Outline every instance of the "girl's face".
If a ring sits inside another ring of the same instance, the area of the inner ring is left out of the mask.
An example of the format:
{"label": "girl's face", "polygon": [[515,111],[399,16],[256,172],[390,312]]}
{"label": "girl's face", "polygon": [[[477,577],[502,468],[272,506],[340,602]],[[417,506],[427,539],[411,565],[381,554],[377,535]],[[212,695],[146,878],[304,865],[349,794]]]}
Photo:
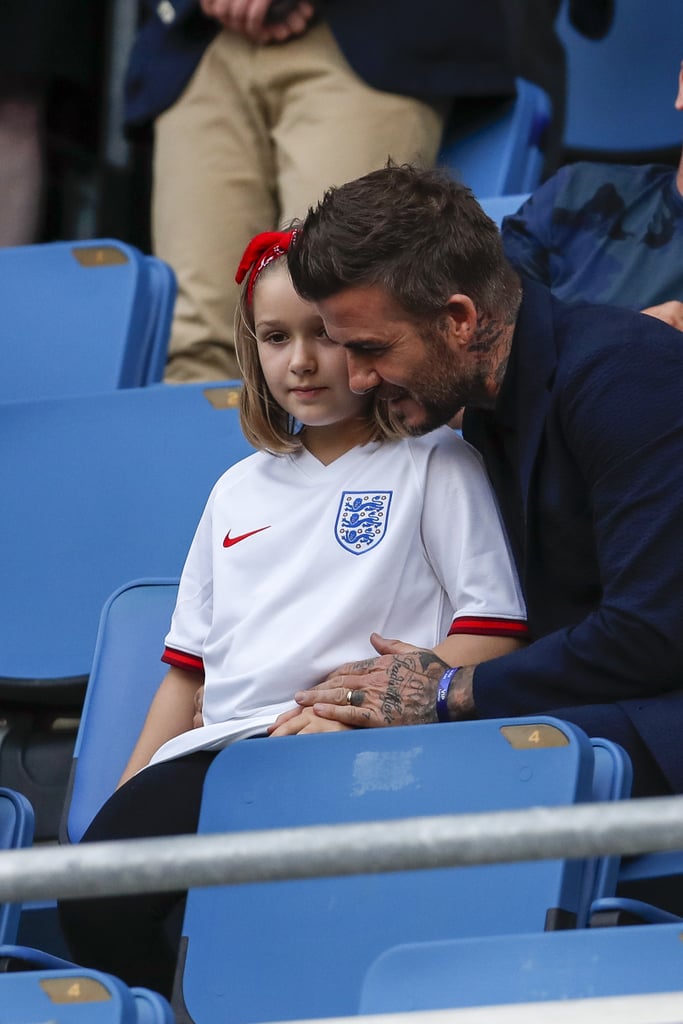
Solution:
{"label": "girl's face", "polygon": [[281,259],[257,279],[253,297],[253,309],[259,357],[266,383],[275,401],[299,422],[309,427],[340,426],[345,423],[358,427],[359,420],[366,426],[370,399],[367,395],[357,395],[350,391],[345,350],[328,339],[321,318],[313,304],[302,299],[293,288],[285,260]]}

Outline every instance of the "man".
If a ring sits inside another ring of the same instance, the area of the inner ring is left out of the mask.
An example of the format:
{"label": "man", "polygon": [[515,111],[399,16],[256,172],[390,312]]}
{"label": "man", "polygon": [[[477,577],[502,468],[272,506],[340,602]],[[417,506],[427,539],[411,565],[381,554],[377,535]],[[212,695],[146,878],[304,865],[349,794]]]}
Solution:
{"label": "man", "polygon": [[[639,309],[683,329],[683,151],[677,168],[665,165],[626,165],[584,162],[565,166],[539,188],[515,214],[504,219],[502,233],[506,255],[521,273],[547,285],[556,296],[567,301],[581,300]],[[679,70],[675,108],[683,111],[683,62]]]}
{"label": "man", "polygon": [[623,744],[634,762],[636,795],[683,791],[683,757],[678,716],[683,709],[683,534],[679,511],[683,498],[683,346],[675,329],[629,310],[563,304],[537,283],[521,281],[503,254],[499,233],[466,188],[428,171],[392,165],[329,192],[307,218],[289,258],[296,289],[317,303],[331,340],[346,347],[352,389],[362,392],[376,387],[411,433],[420,434],[446,422],[465,404],[464,436],[480,450],[499,499],[525,593],[532,644],[483,665],[457,667],[455,674],[431,652],[376,636],[377,660],[342,667],[316,689],[296,696],[301,706],[348,725],[373,726],[549,712]]}

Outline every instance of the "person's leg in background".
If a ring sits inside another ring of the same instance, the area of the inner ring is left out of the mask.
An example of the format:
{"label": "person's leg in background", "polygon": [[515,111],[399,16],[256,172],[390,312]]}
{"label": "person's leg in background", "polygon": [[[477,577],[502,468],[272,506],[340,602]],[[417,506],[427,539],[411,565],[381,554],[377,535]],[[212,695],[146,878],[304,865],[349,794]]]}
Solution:
{"label": "person's leg in background", "polygon": [[[55,223],[60,222],[66,200],[60,189],[55,187],[48,159],[48,142],[52,151],[56,149],[55,140],[62,141],[62,131],[75,105],[97,90],[102,73],[101,49],[106,5],[83,0],[2,0],[0,7],[0,246],[17,246],[45,241],[46,233],[54,235],[59,230],[50,225],[51,214],[56,213]],[[82,124],[76,115],[73,125],[78,144],[84,143],[91,126]]]}
{"label": "person's leg in background", "polygon": [[44,101],[44,85],[38,80],[20,80],[12,76],[0,75],[0,247],[25,245],[37,241],[44,195],[43,111]]}
{"label": "person's leg in background", "polygon": [[216,380],[239,376],[234,350],[233,323],[238,293],[233,277],[244,247],[253,234],[277,227],[306,212],[329,185],[340,184],[386,163],[387,158],[432,163],[440,144],[445,112],[412,98],[379,92],[365,85],[345,61],[325,24],[318,24],[303,36],[279,46],[258,47],[223,31],[210,46],[182,97],[156,121],[152,226],[155,252],[175,268],[179,288],[165,380],[169,381]]}
{"label": "person's leg in background", "polygon": [[261,54],[261,59],[268,62],[268,104],[273,125],[272,134],[276,152],[281,224],[305,215],[308,208],[319,200],[327,187],[341,184],[385,165],[389,156],[397,163],[414,162],[430,167],[435,161],[441,141],[448,105],[444,103],[441,108],[411,97],[379,91],[367,85],[348,64],[326,23],[319,23],[303,37],[288,44],[286,49],[269,48]]}
{"label": "person's leg in background", "polygon": [[253,235],[272,226],[277,219],[276,192],[271,146],[254,79],[259,48],[238,36],[224,31],[210,45],[188,86],[175,105],[161,115],[155,124],[154,173],[152,200],[153,251],[172,266],[178,278],[178,292],[165,379],[174,383],[235,378],[240,376],[234,352],[233,322],[238,292],[233,279],[245,245]]}

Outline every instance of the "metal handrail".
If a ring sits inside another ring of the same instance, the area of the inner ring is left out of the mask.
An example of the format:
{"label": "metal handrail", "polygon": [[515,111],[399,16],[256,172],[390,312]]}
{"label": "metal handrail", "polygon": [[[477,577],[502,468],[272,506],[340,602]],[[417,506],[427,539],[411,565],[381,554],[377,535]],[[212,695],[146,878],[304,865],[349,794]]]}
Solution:
{"label": "metal handrail", "polygon": [[548,859],[579,858],[683,849],[683,795],[599,803],[505,811],[246,832],[113,841],[75,845],[40,847],[0,852],[0,902],[178,890],[194,887],[316,877],[323,877]]}

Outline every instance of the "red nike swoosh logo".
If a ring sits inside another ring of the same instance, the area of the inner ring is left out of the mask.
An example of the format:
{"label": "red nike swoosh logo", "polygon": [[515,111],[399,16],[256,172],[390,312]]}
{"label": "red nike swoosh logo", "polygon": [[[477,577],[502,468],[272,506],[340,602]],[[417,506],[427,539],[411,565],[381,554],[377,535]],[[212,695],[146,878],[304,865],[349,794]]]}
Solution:
{"label": "red nike swoosh logo", "polygon": [[268,529],[271,526],[266,526],[231,538],[229,530],[223,542],[223,546],[226,548],[230,547],[251,536]]}

